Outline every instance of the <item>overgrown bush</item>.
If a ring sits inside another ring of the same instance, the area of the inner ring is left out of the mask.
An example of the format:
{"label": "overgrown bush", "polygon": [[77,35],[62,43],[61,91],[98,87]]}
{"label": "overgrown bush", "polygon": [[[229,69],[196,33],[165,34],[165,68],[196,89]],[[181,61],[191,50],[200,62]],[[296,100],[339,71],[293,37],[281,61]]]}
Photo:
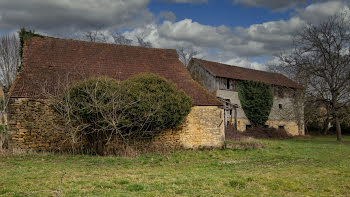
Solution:
{"label": "overgrown bush", "polygon": [[238,95],[243,109],[246,115],[250,122],[254,126],[264,126],[269,116],[273,103],[273,92],[271,86],[265,83],[253,81],[238,81]]}
{"label": "overgrown bush", "polygon": [[91,152],[98,154],[104,154],[107,143],[114,143],[116,138],[126,144],[132,139],[137,139],[146,137],[150,138],[162,131],[180,126],[192,107],[192,100],[183,92],[176,89],[175,85],[161,77],[151,74],[141,74],[121,82],[114,79],[104,77],[94,78],[74,84],[66,89],[55,103],[55,110],[69,128],[70,132],[69,137],[76,139],[86,139]]}
{"label": "overgrown bush", "polygon": [[80,124],[89,124],[88,126],[92,129],[97,128],[101,128],[105,125],[105,121],[102,117],[102,110],[98,109],[103,107],[104,111],[110,111],[114,107],[110,104],[114,102],[113,99],[119,98],[118,102],[124,101],[120,99],[119,90],[120,84],[117,80],[101,77],[103,78],[93,78],[89,80],[77,83],[65,90],[61,98],[65,103],[69,103],[69,110],[64,108],[64,105],[59,105],[58,109],[62,110],[66,110],[71,119],[73,123]]}
{"label": "overgrown bush", "polygon": [[163,130],[175,128],[181,125],[185,118],[189,113],[192,106],[192,100],[182,91],[177,90],[176,86],[163,78],[153,74],[143,74],[130,78],[123,82],[122,87],[123,91],[123,95],[125,95],[128,102],[133,104],[129,106],[125,114],[126,119],[131,122],[133,122],[131,129],[136,135],[143,135],[136,132],[140,131],[145,135],[144,131],[158,132]]}

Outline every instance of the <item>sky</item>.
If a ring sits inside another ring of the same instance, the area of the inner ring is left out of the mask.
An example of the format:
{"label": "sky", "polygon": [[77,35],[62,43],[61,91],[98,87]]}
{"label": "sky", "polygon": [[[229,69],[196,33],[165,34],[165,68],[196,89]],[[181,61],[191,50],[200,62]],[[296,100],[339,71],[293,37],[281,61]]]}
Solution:
{"label": "sky", "polygon": [[296,32],[301,30],[307,24],[316,24],[321,22],[334,14],[346,12],[350,13],[350,0],[333,0],[329,1],[321,0],[215,0],[58,0],[0,0],[0,34],[14,33],[21,27],[34,30],[39,33],[62,38],[81,39],[84,33],[90,31],[98,31],[104,34],[111,40],[111,35],[116,32],[120,33],[130,39],[135,40],[136,36],[142,36],[144,40],[152,43],[153,47],[160,48],[191,48],[198,52],[196,57],[208,60],[239,66],[264,70],[268,64],[273,64],[278,61],[276,56],[283,52],[291,51],[293,38]]}

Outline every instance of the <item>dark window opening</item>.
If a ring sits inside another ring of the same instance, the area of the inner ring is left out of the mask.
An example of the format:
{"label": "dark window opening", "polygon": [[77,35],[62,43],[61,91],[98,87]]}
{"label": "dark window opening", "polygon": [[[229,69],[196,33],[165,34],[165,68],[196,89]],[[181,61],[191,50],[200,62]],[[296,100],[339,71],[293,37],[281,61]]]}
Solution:
{"label": "dark window opening", "polygon": [[246,125],[246,129],[252,128],[252,125]]}
{"label": "dark window opening", "polygon": [[281,129],[284,129],[284,126],[280,126],[277,128]]}
{"label": "dark window opening", "polygon": [[269,128],[269,125],[264,125],[264,128]]}
{"label": "dark window opening", "polygon": [[226,88],[229,89],[230,89],[230,80],[228,78],[226,81]]}
{"label": "dark window opening", "polygon": [[230,114],[232,117],[232,110],[230,110]]}
{"label": "dark window opening", "polygon": [[283,105],[281,104],[279,104],[279,109],[282,109],[283,107]]}

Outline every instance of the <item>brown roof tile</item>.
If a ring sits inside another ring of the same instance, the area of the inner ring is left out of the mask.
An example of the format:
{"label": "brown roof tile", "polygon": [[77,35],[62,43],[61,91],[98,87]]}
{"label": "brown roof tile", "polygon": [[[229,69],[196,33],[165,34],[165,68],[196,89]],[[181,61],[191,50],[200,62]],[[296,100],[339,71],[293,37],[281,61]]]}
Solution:
{"label": "brown roof tile", "polygon": [[195,105],[201,105],[205,106],[214,105],[222,105],[215,96],[208,92],[192,79],[190,75],[178,58],[176,51],[171,49],[159,49],[98,43],[72,40],[49,38],[34,38],[25,43],[24,49],[22,69],[11,88],[10,92],[11,98],[42,98],[46,96],[42,92],[52,92],[59,89],[61,82],[67,79],[71,82],[76,81],[95,76],[107,76],[122,80],[134,75],[147,72],[157,74],[173,82],[193,99]]}
{"label": "brown roof tile", "polygon": [[213,74],[214,76],[241,80],[249,80],[258,81],[274,85],[283,86],[293,88],[301,88],[301,86],[292,80],[285,76],[279,73],[275,73],[257,70],[251,69],[235,66],[214,62],[198,59],[194,58],[192,61],[197,62],[202,66],[209,72]]}

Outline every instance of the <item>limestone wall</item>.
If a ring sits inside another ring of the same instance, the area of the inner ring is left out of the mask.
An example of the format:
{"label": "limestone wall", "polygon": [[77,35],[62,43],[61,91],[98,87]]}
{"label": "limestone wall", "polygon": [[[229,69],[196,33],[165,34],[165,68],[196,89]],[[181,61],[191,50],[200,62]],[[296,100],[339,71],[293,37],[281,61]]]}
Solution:
{"label": "limestone wall", "polygon": [[53,111],[49,106],[47,100],[39,99],[31,99],[22,98],[18,99],[11,99],[9,104],[8,123],[10,134],[10,142],[9,144],[11,148],[29,149],[38,150],[49,150],[57,148],[57,144],[60,140],[60,138],[54,134],[56,134],[57,125],[55,123],[59,122]]}
{"label": "limestone wall", "polygon": [[173,131],[175,130],[168,131],[159,136],[157,136],[154,140],[155,143],[161,142],[162,143],[166,143],[170,145],[174,145],[181,146],[185,148],[213,147],[223,147],[225,138],[224,129],[224,123],[223,110],[216,106],[194,106],[188,116],[186,121],[181,130]]}
{"label": "limestone wall", "polygon": [[[14,148],[40,150],[58,150],[62,144],[62,137],[57,134],[63,132],[57,132],[58,129],[64,129],[58,125],[62,124],[48,104],[48,100],[19,98],[20,99],[12,99],[9,105],[8,124],[10,131],[10,148]],[[182,128],[178,130],[168,131],[158,136],[154,139],[154,143],[169,146],[177,146],[187,148],[210,147],[222,147],[224,144],[224,134],[223,109],[221,109],[216,106],[196,106],[193,107]]]}

